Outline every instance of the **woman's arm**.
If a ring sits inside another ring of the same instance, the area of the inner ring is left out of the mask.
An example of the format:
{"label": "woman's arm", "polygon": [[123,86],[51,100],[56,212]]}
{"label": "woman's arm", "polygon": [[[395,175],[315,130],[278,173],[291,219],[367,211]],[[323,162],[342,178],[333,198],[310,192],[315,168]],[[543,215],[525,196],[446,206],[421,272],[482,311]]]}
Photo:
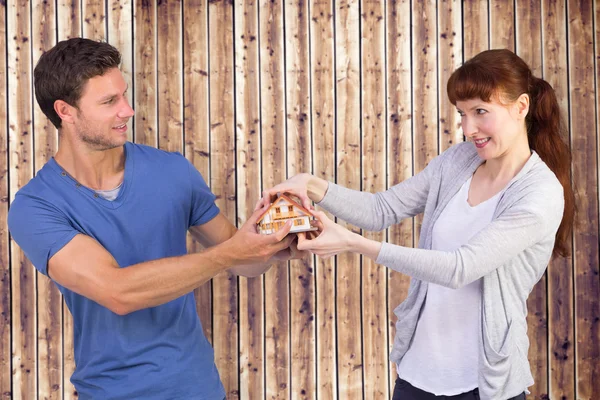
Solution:
{"label": "woman's arm", "polygon": [[[549,193],[539,192],[525,201],[512,206],[478,233],[466,244],[452,252],[411,248],[372,241],[348,230],[328,219],[324,213],[317,213],[320,223],[321,234],[311,241],[300,235],[298,249],[310,251],[322,257],[329,257],[344,252],[353,252],[362,254],[385,266],[420,280],[452,288],[460,288],[490,273],[515,257],[522,257],[524,263],[536,266],[547,264],[551,255],[554,236],[561,221],[564,202],[561,193]],[[547,255],[539,255],[523,252],[536,245],[547,246]]]}
{"label": "woman's arm", "polygon": [[349,189],[308,174],[299,174],[287,180],[264,192],[262,198],[257,204],[256,208],[263,207],[271,202],[278,193],[289,193],[299,198],[303,206],[310,210],[312,201],[343,220],[366,230],[373,231],[380,231],[406,218],[412,217],[423,212],[433,177],[441,166],[443,156],[441,155],[432,160],[428,166],[420,173],[384,191],[376,194]]}

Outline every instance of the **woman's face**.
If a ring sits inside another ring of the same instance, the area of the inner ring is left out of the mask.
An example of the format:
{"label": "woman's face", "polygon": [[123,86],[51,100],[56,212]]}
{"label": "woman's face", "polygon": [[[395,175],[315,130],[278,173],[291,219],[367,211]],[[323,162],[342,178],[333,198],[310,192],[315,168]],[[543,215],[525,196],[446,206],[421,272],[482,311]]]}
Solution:
{"label": "woman's face", "polygon": [[469,141],[473,142],[477,149],[479,155],[484,161],[503,157],[519,146],[528,145],[525,121],[529,106],[529,97],[524,93],[514,103],[504,104],[495,99],[485,102],[478,98],[462,101],[457,101],[456,107],[461,117],[461,123],[464,134]]}

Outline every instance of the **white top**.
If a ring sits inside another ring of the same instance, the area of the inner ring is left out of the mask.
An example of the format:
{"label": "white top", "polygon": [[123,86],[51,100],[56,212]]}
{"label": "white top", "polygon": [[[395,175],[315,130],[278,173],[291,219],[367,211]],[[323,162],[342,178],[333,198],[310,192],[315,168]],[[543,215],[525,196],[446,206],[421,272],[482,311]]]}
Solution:
{"label": "white top", "polygon": [[[481,278],[457,290],[430,283],[428,289],[424,306],[418,321],[412,343],[398,365],[398,375],[412,385],[435,395],[455,395],[478,388],[478,336],[480,332]],[[472,208],[467,201],[471,178],[469,178],[444,209],[433,226],[432,239],[432,250],[453,251],[466,243],[492,220],[501,192]]]}

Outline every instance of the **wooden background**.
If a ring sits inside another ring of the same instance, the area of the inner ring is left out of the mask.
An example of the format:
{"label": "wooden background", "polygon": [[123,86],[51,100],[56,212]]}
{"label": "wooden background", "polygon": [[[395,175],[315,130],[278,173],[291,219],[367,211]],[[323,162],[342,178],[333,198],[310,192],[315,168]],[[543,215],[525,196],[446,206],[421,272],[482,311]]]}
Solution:
{"label": "wooden background", "polygon": [[[0,396],[4,399],[73,399],[77,396],[69,380],[74,368],[71,317],[54,285],[37,273],[7,233],[6,216],[14,195],[57,150],[57,132],[39,110],[32,93],[32,71],[41,53],[62,39],[77,36],[106,40],[120,49],[136,115],[130,123],[132,141],[184,153],[204,175],[225,214],[236,223],[246,221],[262,189],[304,170],[356,189],[379,191],[420,171],[432,157],[462,139],[457,111],[448,103],[445,86],[451,71],[483,49],[505,47],[515,51],[555,87],[562,108],[568,117],[574,159],[572,177],[577,187],[579,214],[573,240],[574,257],[554,262],[529,297],[530,358],[536,383],[531,399],[600,399],[600,294],[598,224],[598,149],[600,94],[600,1],[484,1],[301,0],[156,0],[0,0],[0,340]],[[409,279],[359,256],[341,255],[336,260],[297,262],[272,268],[264,277],[249,279],[220,275],[197,291],[198,307],[230,399],[389,399],[396,374],[387,357],[394,332],[393,308],[405,297]],[[414,246],[419,227],[409,220],[382,233],[367,233],[368,237]]]}

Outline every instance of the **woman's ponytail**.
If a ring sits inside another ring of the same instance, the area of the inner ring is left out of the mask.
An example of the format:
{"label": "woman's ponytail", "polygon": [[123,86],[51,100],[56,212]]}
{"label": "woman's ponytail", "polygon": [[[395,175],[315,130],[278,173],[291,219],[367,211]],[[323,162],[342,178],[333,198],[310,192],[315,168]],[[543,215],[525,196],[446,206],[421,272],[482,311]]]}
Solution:
{"label": "woman's ponytail", "polygon": [[565,142],[568,138],[568,132],[561,117],[560,108],[554,90],[549,83],[542,79],[531,77],[530,90],[530,106],[529,113],[526,119],[529,145],[541,158],[555,174],[563,187],[565,204],[563,218],[556,236],[556,240],[552,256],[568,256],[569,252],[575,209],[575,202],[570,173],[571,163],[571,155],[569,146]]}

